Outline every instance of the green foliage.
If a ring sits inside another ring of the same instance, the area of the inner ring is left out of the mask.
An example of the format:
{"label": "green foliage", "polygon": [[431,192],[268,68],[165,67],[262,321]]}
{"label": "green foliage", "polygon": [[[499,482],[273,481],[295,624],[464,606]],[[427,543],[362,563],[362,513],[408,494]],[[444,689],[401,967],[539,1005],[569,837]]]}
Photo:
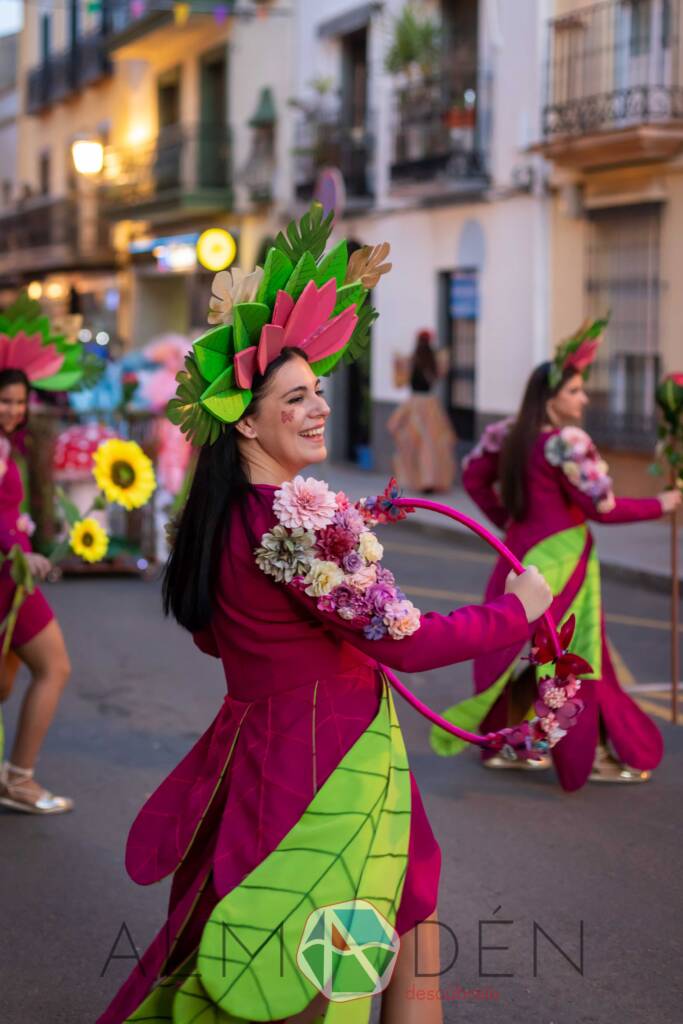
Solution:
{"label": "green foliage", "polygon": [[77,507],[67,496],[62,487],[58,486],[55,489],[55,495],[57,503],[68,526],[72,527],[81,519],[81,515]]}
{"label": "green foliage", "polygon": [[239,352],[258,343],[259,337],[263,326],[271,319],[271,308],[264,303],[253,302],[251,303],[240,303],[234,306],[233,312],[234,316],[233,322],[234,332],[233,336],[235,352]]}
{"label": "green foliage", "polygon": [[41,308],[40,303],[34,300],[30,299],[26,291],[22,291],[14,303],[2,311],[2,316],[6,318],[10,321],[22,319],[33,320],[37,319],[41,314]]}
{"label": "green foliage", "polygon": [[212,382],[223,373],[234,353],[233,325],[220,325],[208,331],[193,343],[194,352],[200,372],[207,381]]}
{"label": "green foliage", "polygon": [[371,339],[371,327],[379,315],[378,311],[372,306],[364,304],[358,312],[358,323],[343,354],[344,361],[350,363],[358,359],[369,346]]}
{"label": "green foliage", "polygon": [[231,364],[205,391],[201,396],[201,403],[204,409],[225,423],[232,423],[239,419],[250,403],[252,398],[252,392],[248,389],[241,389],[235,385],[234,368]]}
{"label": "green foliage", "polygon": [[332,211],[325,216],[322,204],[314,202],[307,213],[303,216],[299,222],[295,221],[290,222],[285,233],[279,232],[274,245],[295,265],[305,253],[309,252],[316,261],[321,257],[332,229],[334,215]]}
{"label": "green foliage", "polygon": [[394,19],[393,39],[385,58],[385,68],[391,75],[406,72],[414,65],[419,66],[425,78],[433,73],[441,52],[441,29],[437,22],[425,15],[421,14],[417,8],[410,4],[406,4],[399,17]]}
{"label": "green foliage", "polygon": [[307,284],[311,281],[315,281],[317,274],[317,269],[315,261],[310,253],[306,252],[302,256],[298,262],[288,282],[285,290],[295,301],[299,298]]}
{"label": "green foliage", "polygon": [[342,240],[327,254],[323,257],[318,266],[316,276],[316,282],[320,287],[329,280],[334,278],[338,289],[343,288],[348,262],[348,249],[346,240]]}
{"label": "green foliage", "polygon": [[169,402],[167,414],[171,422],[175,423],[194,445],[200,446],[207,443],[214,444],[221,432],[224,425],[202,407],[200,400],[207,387],[208,382],[202,377],[194,354],[189,354],[185,360],[185,369],[177,374],[178,388],[176,397]]}
{"label": "green foliage", "polygon": [[274,304],[279,290],[284,290],[294,268],[293,263],[281,249],[274,246],[268,252],[264,267],[264,275],[256,297],[256,302],[268,304],[272,308]]}

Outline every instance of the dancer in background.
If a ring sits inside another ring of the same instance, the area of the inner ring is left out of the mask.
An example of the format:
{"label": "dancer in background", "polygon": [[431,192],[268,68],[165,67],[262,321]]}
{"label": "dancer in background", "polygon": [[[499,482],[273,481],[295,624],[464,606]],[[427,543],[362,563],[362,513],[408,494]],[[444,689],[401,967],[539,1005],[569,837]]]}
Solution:
{"label": "dancer in background", "polygon": [[408,491],[426,493],[447,492],[453,487],[456,471],[455,455],[456,435],[434,389],[443,375],[439,363],[439,353],[434,352],[432,331],[420,330],[417,336],[414,352],[408,364],[408,370],[411,395],[389,418],[387,426],[395,441],[394,471],[399,484]]}
{"label": "dancer in background", "polygon": [[[318,376],[367,343],[365,293],[380,272],[370,248],[355,252],[347,264],[345,242],[329,252],[292,250],[282,235],[223,324],[196,341],[168,414],[202,447],[163,583],[166,607],[206,653],[222,659],[230,691],[211,727],[141,810],[128,838],[127,867],[134,880],[147,885],[173,873],[168,920],[98,1024],[194,1016],[299,1023],[336,1019],[335,1011],[301,968],[297,953],[312,911],[359,898],[369,899],[403,938],[391,983],[381,999],[383,1024],[440,1023],[438,927],[425,928],[420,940],[420,977],[416,976],[415,929],[420,922],[435,922],[440,855],[409,766],[381,663],[407,671],[422,671],[529,639],[531,622],[551,603],[550,590],[535,570],[508,582],[506,592],[489,605],[463,608],[446,616],[421,614],[400,592],[382,557],[367,507],[298,472],[326,458],[324,431],[330,411]],[[369,999],[344,1006],[344,1022],[369,1021]],[[288,239],[303,236],[313,208],[300,225],[289,226]],[[431,991],[429,1003],[408,996],[415,986]],[[320,964],[318,936],[311,955]]]}
{"label": "dancer in background", "polygon": [[[609,653],[602,610],[599,564],[587,520],[615,524],[657,519],[680,506],[680,492],[667,491],[652,499],[615,498],[607,467],[587,433],[580,427],[588,400],[583,383],[607,322],[597,321],[560,345],[553,361],[538,366],[531,375],[517,417],[490,426],[463,466],[463,483],[470,496],[505,535],[505,542],[526,565],[536,565],[548,580],[556,597],[550,610],[558,623],[574,612],[577,623],[572,650],[590,663],[593,671],[579,693],[586,707],[578,722],[553,750],[553,759],[563,788],[574,791],[588,780],[603,782],[645,782],[662,757],[662,741],[658,728],[620,686]],[[459,725],[464,711],[477,709],[484,730],[521,722],[534,701],[537,686],[532,670],[519,668],[520,644],[503,651],[488,653],[475,660],[475,689],[478,696],[445,712],[447,718]],[[496,565],[486,591],[486,601],[502,594],[507,570],[502,560]],[[514,763],[484,754],[486,768],[509,768]],[[546,694],[545,701],[552,709],[553,693]]]}

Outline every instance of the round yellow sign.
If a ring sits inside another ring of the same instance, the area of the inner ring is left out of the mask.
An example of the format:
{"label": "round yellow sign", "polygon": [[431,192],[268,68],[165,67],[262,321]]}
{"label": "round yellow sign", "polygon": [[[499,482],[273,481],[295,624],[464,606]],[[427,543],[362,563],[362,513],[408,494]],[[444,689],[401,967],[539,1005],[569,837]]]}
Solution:
{"label": "round yellow sign", "polygon": [[213,228],[204,231],[197,240],[196,247],[198,261],[207,269],[216,272],[223,270],[230,266],[235,259],[237,248],[235,240],[227,230],[218,228]]}

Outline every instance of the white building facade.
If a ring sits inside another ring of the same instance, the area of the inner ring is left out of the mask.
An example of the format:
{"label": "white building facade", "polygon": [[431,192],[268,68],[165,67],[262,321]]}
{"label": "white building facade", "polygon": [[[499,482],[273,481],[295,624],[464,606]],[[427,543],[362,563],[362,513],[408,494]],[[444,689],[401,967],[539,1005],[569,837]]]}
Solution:
{"label": "white building facade", "polygon": [[393,53],[392,71],[386,70],[404,0],[360,4],[342,0],[298,0],[296,7],[295,99],[301,110],[294,125],[296,148],[295,188],[299,199],[339,189],[339,183],[319,176],[321,166],[337,165],[345,182],[344,214],[338,232],[360,243],[390,241],[394,268],[378,287],[375,300],[381,315],[374,329],[369,365],[338,376],[333,385],[336,408],[333,456],[354,459],[384,471],[390,467],[391,443],[386,431],[386,418],[407,393],[395,380],[395,357],[411,353],[417,330],[429,327],[448,354],[449,370],[442,394],[461,440],[471,442],[486,421],[516,408],[528,373],[551,349],[548,331],[549,215],[543,159],[527,151],[538,140],[544,66],[545,0],[433,0],[412,6],[418,19],[439,29],[433,50],[408,63],[401,52]]}

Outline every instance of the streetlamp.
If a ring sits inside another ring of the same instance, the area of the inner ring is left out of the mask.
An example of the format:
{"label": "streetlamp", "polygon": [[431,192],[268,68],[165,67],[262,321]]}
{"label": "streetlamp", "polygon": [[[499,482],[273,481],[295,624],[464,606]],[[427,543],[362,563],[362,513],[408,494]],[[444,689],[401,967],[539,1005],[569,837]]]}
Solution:
{"label": "streetlamp", "polygon": [[102,142],[97,139],[90,138],[86,139],[78,139],[73,142],[71,148],[72,159],[76,170],[79,174],[86,176],[94,176],[101,172],[104,160],[104,148]]}

